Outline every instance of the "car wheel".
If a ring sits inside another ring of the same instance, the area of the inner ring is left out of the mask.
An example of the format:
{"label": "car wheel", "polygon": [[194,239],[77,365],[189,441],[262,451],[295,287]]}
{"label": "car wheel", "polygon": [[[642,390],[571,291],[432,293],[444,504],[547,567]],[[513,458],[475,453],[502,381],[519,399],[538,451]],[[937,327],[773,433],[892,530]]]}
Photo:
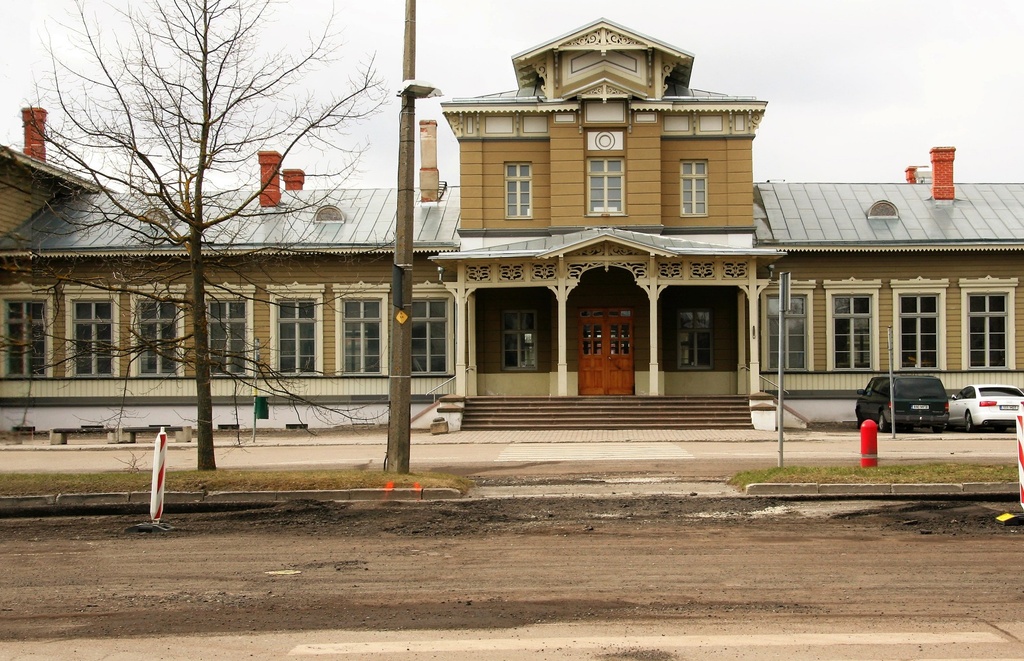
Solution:
{"label": "car wheel", "polygon": [[964,420],[964,431],[968,433],[978,431],[974,424],[970,412],[966,412]]}
{"label": "car wheel", "polygon": [[878,417],[878,432],[890,432],[889,425],[885,418],[883,410],[879,410]]}

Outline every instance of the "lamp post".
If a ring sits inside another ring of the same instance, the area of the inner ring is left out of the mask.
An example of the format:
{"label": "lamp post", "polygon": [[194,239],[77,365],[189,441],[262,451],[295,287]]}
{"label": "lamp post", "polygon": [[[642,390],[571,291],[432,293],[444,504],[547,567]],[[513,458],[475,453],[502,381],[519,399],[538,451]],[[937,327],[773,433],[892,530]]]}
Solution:
{"label": "lamp post", "polygon": [[427,83],[415,80],[415,0],[406,0],[403,66],[399,136],[397,203],[394,260],[391,294],[392,298],[391,351],[389,389],[389,420],[386,471],[409,474],[411,417],[411,377],[413,265],[414,200],[414,145],[415,99],[439,96],[441,92]]}

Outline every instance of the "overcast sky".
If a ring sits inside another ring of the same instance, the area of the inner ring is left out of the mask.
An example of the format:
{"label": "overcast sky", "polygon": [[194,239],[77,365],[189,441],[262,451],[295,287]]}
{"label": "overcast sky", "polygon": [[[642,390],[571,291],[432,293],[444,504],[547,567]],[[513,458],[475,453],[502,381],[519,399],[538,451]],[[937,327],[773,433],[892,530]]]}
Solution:
{"label": "overcast sky", "polygon": [[[1024,35],[1024,3],[1019,0],[833,0],[732,0],[721,2],[591,0],[587,2],[420,0],[417,5],[417,77],[437,85],[448,98],[462,98],[510,90],[516,85],[511,56],[603,17],[695,55],[691,87],[768,101],[767,110],[753,145],[755,181],[899,182],[907,165],[927,165],[931,146],[956,146],[955,177],[959,182],[1024,182],[1022,111],[1024,107],[1024,75],[1020,73]],[[22,148],[21,108],[32,101],[33,77],[42,74],[44,28],[59,40],[60,29],[52,19],[65,19],[72,0],[11,0],[5,4],[7,46],[0,68],[0,142]],[[345,67],[374,54],[378,73],[394,92],[401,82],[404,0],[335,0],[347,53],[335,75],[345,77]],[[398,103],[390,93],[391,101],[379,116],[351,131],[352,142],[367,142],[370,146],[350,184],[361,186],[393,186],[397,176]],[[441,179],[458,182],[457,145],[441,114],[438,99],[417,103],[417,119],[438,119]],[[316,20],[330,0],[288,0],[280,11],[293,21]],[[284,20],[274,49],[288,43],[289,20]],[[315,157],[312,163],[288,162],[284,166],[316,171]]]}

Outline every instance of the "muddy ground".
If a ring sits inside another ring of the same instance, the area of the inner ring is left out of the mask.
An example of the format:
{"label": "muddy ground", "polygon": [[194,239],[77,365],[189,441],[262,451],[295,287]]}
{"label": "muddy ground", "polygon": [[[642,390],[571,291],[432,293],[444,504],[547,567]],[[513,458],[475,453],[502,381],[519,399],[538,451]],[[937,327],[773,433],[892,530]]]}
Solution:
{"label": "muddy ground", "polygon": [[949,500],[919,502],[819,501],[663,496],[655,497],[474,500],[415,503],[339,503],[305,502],[230,511],[167,514],[172,532],[144,534],[125,531],[146,518],[135,513],[0,518],[0,640],[317,629],[484,629],[547,622],[610,621],[668,618],[863,616],[1004,618],[1024,605],[1024,583],[1020,582],[1022,527],[1000,525],[994,517],[1020,505]]}

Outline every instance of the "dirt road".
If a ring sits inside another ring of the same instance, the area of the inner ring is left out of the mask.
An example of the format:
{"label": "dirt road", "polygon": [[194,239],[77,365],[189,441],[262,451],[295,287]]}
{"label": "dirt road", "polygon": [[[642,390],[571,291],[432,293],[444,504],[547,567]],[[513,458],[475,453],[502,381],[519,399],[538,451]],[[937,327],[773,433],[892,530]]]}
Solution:
{"label": "dirt road", "polygon": [[1020,581],[1022,528],[999,526],[993,518],[1013,504],[945,501],[913,503],[802,503],[746,498],[651,497],[623,499],[516,499],[380,504],[299,502],[263,509],[169,516],[175,530],[164,534],[125,533],[140,516],[0,518],[0,641],[121,637],[172,633],[208,634],[335,629],[386,631],[418,629],[479,630],[539,623],[648,621],[669,618],[706,622],[738,618],[889,618],[903,622],[953,617],[994,623],[1020,611],[1024,593]]}

